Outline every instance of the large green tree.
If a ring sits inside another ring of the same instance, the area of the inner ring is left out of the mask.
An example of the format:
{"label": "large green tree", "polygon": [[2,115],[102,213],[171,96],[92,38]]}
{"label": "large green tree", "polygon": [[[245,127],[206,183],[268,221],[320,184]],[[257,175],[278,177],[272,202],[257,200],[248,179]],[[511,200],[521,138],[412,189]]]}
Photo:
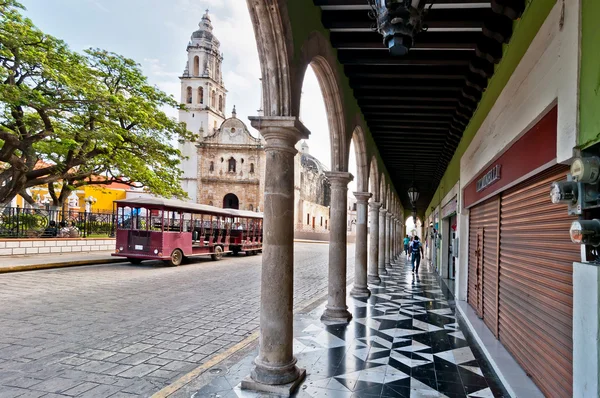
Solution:
{"label": "large green tree", "polygon": [[184,125],[167,116],[161,109],[168,107],[179,108],[177,101],[149,83],[137,63],[120,55],[97,49],[90,49],[81,54],[72,51],[63,41],[42,32],[21,14],[22,6],[13,0],[0,0],[0,208],[20,193],[26,197],[26,189],[37,185],[50,185],[59,182],[64,192],[54,195],[58,203],[67,197],[69,191],[84,184],[107,184],[114,181],[141,183],[155,193],[166,196],[185,196],[178,183],[181,173],[178,166],[182,154],[170,144],[179,140],[194,140],[194,135],[188,132]]}

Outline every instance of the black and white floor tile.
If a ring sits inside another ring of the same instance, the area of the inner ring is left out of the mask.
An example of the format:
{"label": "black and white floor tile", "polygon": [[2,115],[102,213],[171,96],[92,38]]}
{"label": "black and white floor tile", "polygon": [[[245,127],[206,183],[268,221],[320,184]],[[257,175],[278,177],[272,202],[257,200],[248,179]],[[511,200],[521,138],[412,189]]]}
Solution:
{"label": "black and white floor tile", "polygon": [[[436,276],[423,267],[418,275],[411,274],[410,267],[403,262],[384,276],[381,286],[371,286],[372,297],[362,299],[348,298],[348,304],[354,317],[348,325],[325,325],[318,320],[325,306],[320,306],[309,313],[295,316],[294,352],[298,360],[298,366],[307,369],[307,377],[295,396],[316,398],[433,397],[474,397],[483,398],[508,396],[476,347],[472,345],[455,318],[454,312],[442,290]],[[216,379],[196,393],[195,397],[254,398],[266,396],[240,389],[239,384],[242,378],[249,374],[256,351],[230,369],[227,374]]]}

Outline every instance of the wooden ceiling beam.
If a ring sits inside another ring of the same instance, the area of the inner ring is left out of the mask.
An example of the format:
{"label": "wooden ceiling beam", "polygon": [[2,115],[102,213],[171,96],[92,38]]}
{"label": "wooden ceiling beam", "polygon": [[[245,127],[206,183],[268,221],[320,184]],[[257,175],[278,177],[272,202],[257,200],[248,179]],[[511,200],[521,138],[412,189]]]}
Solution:
{"label": "wooden ceiling beam", "polygon": [[[469,50],[474,51],[477,47],[477,42],[480,35],[475,32],[423,32],[418,35],[412,48],[413,50],[418,51],[425,49],[452,50]],[[332,45],[339,50],[342,49],[364,49],[388,51],[384,45],[382,40],[382,36],[377,32],[332,32],[330,36]]]}

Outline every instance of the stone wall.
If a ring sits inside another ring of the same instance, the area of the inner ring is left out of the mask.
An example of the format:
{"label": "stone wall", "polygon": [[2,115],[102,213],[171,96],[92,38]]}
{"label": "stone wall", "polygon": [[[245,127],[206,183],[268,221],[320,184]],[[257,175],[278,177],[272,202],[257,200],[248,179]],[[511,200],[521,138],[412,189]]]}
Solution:
{"label": "stone wall", "polygon": [[115,239],[108,239],[60,238],[49,238],[47,239],[6,239],[0,240],[0,257],[4,256],[25,255],[60,253],[80,252],[101,251],[115,250]]}
{"label": "stone wall", "polygon": [[[204,204],[211,204],[217,207],[222,207],[225,195],[231,193],[237,196],[239,201],[239,210],[263,210],[264,182],[264,161],[265,155],[264,150],[242,146],[238,148],[230,147],[221,148],[209,147],[201,148],[200,152],[199,169],[200,181],[198,189],[198,202]],[[229,161],[232,157],[236,161],[235,172],[229,172]]]}

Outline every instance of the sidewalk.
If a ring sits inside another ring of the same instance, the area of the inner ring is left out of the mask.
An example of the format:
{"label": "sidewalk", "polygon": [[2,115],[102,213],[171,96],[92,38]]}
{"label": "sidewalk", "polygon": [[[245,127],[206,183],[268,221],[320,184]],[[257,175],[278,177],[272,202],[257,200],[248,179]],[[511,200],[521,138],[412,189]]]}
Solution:
{"label": "sidewalk", "polygon": [[0,274],[5,273],[56,268],[86,265],[91,265],[122,262],[128,261],[126,259],[111,256],[112,251],[96,251],[85,253],[78,252],[76,253],[55,253],[46,255],[14,256],[6,256],[0,257]]}
{"label": "sidewalk", "polygon": [[[380,286],[370,286],[373,294],[369,299],[348,297],[347,302],[354,317],[348,325],[323,325],[319,319],[326,303],[294,317],[294,351],[299,367],[307,369],[307,376],[294,396],[298,398],[319,398],[323,397],[364,398],[386,397],[411,398],[437,397],[444,398],[504,397],[508,394],[464,326],[455,316],[454,309],[439,284],[437,277],[425,263],[418,275],[411,273],[409,265],[400,260],[400,265],[390,269]],[[266,395],[240,389],[240,380],[249,375],[258,352],[253,343],[228,360],[215,364],[200,375],[196,373],[155,394],[154,398],[216,397],[231,398],[258,398]]]}

